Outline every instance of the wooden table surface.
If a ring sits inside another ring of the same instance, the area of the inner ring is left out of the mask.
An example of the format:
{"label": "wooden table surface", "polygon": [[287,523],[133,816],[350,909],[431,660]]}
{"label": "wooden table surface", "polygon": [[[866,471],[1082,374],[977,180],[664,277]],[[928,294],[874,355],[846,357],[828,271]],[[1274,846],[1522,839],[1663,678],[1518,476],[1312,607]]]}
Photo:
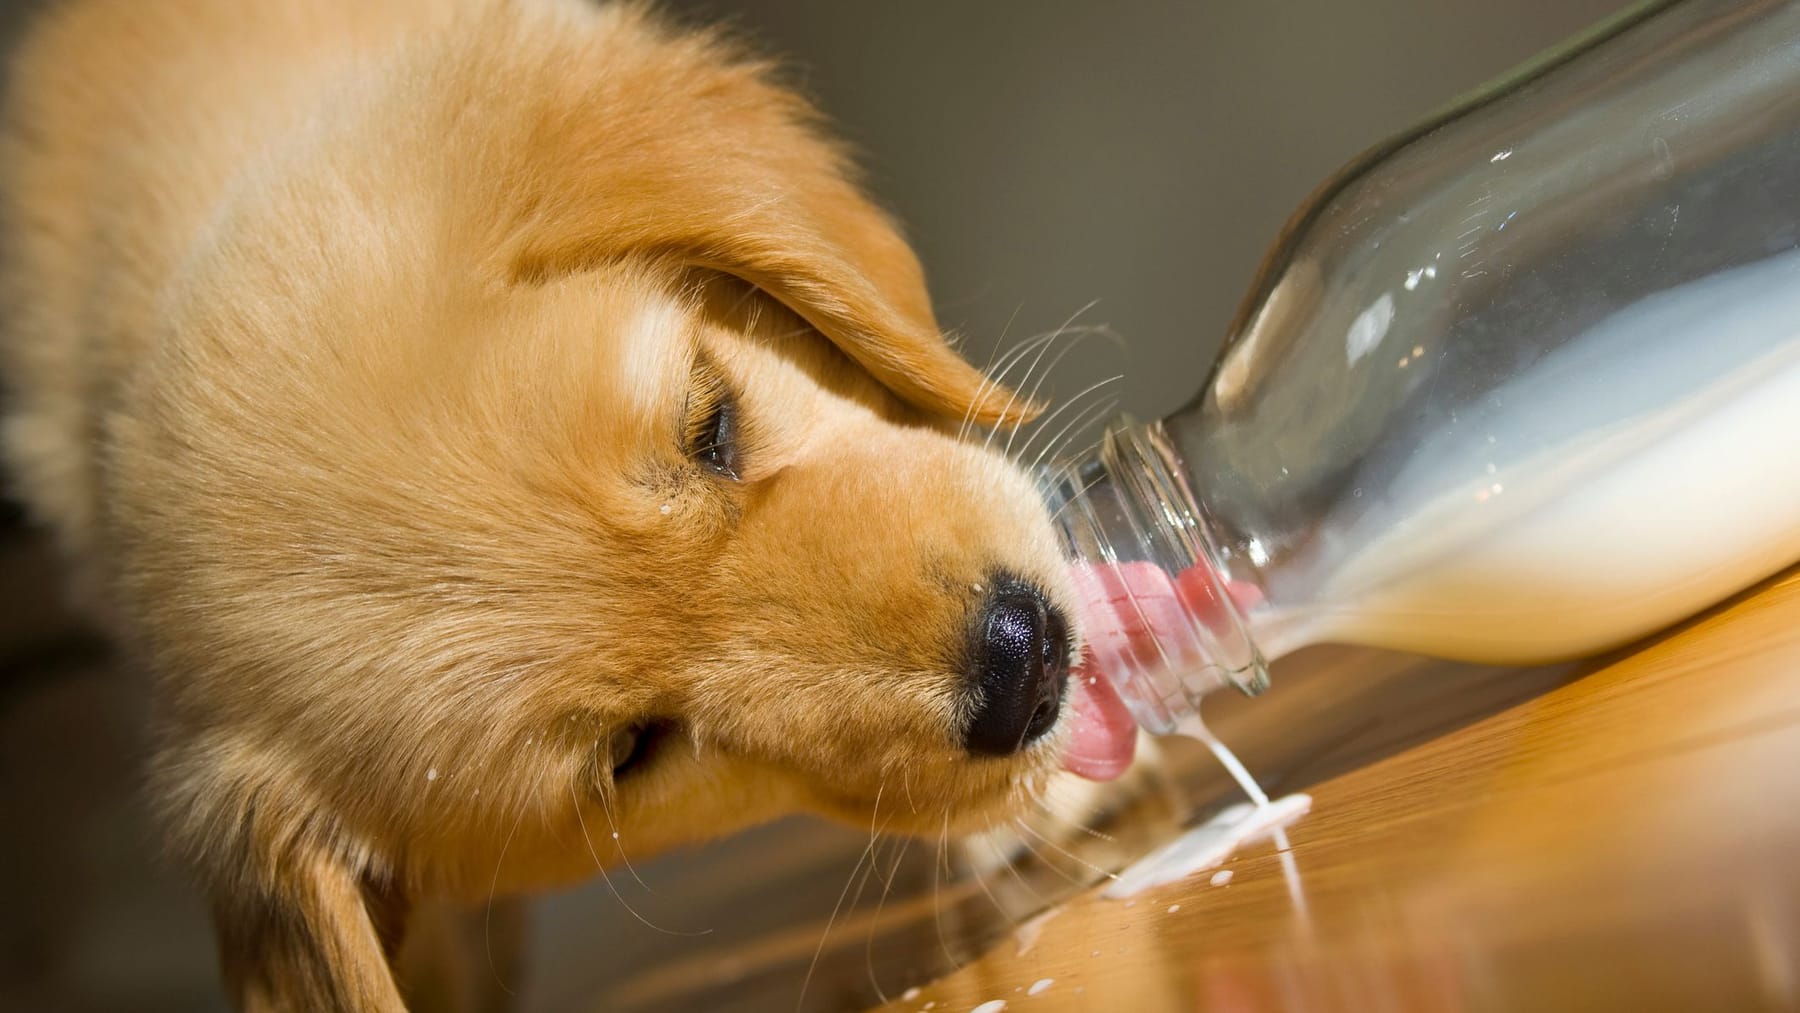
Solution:
{"label": "wooden table surface", "polygon": [[[891,1009],[964,1009],[1003,999],[1011,1010],[1304,1009],[1779,1009],[1800,1007],[1800,574],[1790,572],[1649,643],[1582,670],[1550,675],[1551,689],[1315,784],[1313,812],[1289,829],[1286,854],[1265,842],[1238,853],[1222,887],[1203,874],[1126,904],[1088,892],[1054,909],[1028,946],[1000,944],[946,977],[890,1003]],[[1336,707],[1327,693],[1310,693],[1299,709],[1261,719],[1315,725]],[[1345,688],[1353,673],[1339,672],[1310,686]],[[1238,720],[1253,712],[1259,701],[1234,709]]]}

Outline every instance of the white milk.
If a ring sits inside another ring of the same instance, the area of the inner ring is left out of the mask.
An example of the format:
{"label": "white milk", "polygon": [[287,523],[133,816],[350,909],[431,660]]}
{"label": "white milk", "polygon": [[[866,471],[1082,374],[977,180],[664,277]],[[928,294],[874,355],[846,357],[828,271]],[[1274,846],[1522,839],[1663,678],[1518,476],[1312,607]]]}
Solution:
{"label": "white milk", "polygon": [[[1311,805],[1310,795],[1292,794],[1263,804],[1237,803],[1225,809],[1121,871],[1100,895],[1109,899],[1133,898],[1148,890],[1178,882],[1198,872],[1215,869],[1245,846],[1283,833],[1286,827],[1307,813]],[[1284,854],[1289,850],[1284,837],[1277,842]]]}
{"label": "white milk", "polygon": [[[1405,473],[1390,492],[1407,516],[1336,566],[1301,629],[1281,623],[1285,636],[1363,644],[1494,663],[1541,662],[1590,654],[1629,642],[1692,614],[1800,560],[1800,298],[1790,257],[1693,283],[1602,325],[1566,355],[1496,393],[1503,409],[1421,449],[1422,470],[1456,468],[1456,484],[1440,481],[1446,471],[1413,475],[1415,488],[1433,488],[1433,499],[1408,509]],[[1564,444],[1534,439],[1551,417],[1607,419]],[[1482,457],[1503,458],[1509,444],[1534,448],[1516,460],[1479,466]],[[1594,383],[1588,369],[1605,356],[1610,385]],[[1695,330],[1696,313],[1718,327]]]}

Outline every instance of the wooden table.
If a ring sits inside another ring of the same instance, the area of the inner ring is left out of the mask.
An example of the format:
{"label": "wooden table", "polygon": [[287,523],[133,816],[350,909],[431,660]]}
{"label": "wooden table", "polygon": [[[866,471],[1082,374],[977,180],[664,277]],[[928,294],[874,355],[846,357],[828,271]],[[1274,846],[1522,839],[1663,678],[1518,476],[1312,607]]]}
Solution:
{"label": "wooden table", "polygon": [[[1800,574],[1789,573],[1651,642],[1582,671],[1530,675],[1551,688],[1466,725],[1442,731],[1315,784],[1313,812],[1291,828],[1285,855],[1268,842],[1241,851],[1222,887],[1203,874],[1126,905],[1087,892],[1053,911],[1028,948],[1004,943],[890,1008],[965,1010],[1001,998],[1014,1010],[1301,1009],[1747,1009],[1800,1007]],[[1213,720],[1227,739],[1297,717],[1288,746],[1325,726],[1346,695],[1359,692],[1350,671],[1307,679],[1309,693],[1287,697],[1283,714],[1258,713],[1259,700]],[[1279,760],[1279,742],[1260,758]]]}

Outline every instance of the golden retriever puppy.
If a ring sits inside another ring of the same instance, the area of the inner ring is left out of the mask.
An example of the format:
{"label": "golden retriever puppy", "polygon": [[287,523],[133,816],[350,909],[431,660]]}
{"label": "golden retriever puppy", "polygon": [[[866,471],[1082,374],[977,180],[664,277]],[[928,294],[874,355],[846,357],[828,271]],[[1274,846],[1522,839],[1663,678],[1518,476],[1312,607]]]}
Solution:
{"label": "golden retriever puppy", "polygon": [[71,554],[80,590],[159,683],[160,745],[152,776],[176,851],[194,868],[214,910],[229,990],[246,1009],[394,1009],[403,1005],[390,963],[414,904],[531,891],[581,879],[614,861],[802,809],[902,833],[977,830],[1018,811],[1079,738],[1091,771],[1129,754],[1131,734],[1116,705],[1064,706],[1074,604],[1051,524],[1030,481],[999,454],[960,437],[961,423],[1010,426],[1032,411],[957,357],[939,335],[914,255],[854,185],[806,106],[725,43],[665,29],[636,10],[563,0],[66,0],[39,18],[13,59],[0,152],[8,460],[26,498]]}

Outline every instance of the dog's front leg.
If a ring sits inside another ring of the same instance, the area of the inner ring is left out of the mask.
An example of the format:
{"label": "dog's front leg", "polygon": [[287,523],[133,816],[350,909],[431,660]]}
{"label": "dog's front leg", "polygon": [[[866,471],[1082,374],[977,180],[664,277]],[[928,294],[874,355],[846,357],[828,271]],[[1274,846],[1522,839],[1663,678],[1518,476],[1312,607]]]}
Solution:
{"label": "dog's front leg", "polygon": [[389,952],[399,938],[406,904],[365,885],[342,862],[315,849],[304,847],[275,869],[254,878],[264,886],[227,897],[215,896],[213,906],[223,974],[234,1006],[249,1013],[316,1011],[404,1013],[405,1008],[390,965]]}

